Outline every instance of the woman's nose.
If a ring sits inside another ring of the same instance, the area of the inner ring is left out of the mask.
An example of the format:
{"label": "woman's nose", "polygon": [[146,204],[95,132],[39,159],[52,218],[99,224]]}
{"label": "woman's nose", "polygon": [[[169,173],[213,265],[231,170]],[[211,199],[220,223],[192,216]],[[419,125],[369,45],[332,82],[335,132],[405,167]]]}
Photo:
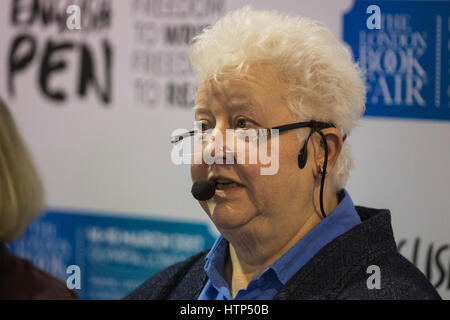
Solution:
{"label": "woman's nose", "polygon": [[[226,163],[227,155],[233,154],[233,150],[229,148],[228,149],[226,135],[227,131],[227,127],[219,128],[216,127],[206,141],[206,145],[204,150],[207,155],[209,155],[215,159],[216,163]],[[221,158],[224,162],[219,162]]]}

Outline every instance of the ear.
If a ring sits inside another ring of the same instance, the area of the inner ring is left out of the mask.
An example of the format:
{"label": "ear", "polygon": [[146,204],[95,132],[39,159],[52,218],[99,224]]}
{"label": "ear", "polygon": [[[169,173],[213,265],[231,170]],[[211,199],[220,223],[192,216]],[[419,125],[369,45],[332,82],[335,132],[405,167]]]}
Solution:
{"label": "ear", "polygon": [[[340,153],[342,149],[343,143],[343,137],[341,133],[338,129],[334,128],[328,128],[320,130],[324,134],[327,145],[328,150],[327,173],[327,177],[334,167]],[[325,160],[325,147],[323,139],[321,135],[316,131],[311,138],[313,143],[314,151],[314,162],[312,167],[314,171],[313,173],[316,178],[321,178],[321,175],[319,173],[319,165],[323,168]]]}

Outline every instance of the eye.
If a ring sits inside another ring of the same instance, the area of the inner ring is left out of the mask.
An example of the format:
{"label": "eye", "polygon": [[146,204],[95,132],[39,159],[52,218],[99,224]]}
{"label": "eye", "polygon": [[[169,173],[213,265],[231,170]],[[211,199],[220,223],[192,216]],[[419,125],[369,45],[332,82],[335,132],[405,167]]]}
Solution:
{"label": "eye", "polygon": [[203,132],[209,129],[209,125],[207,121],[203,120],[201,120],[196,122],[196,127],[197,127],[199,131]]}
{"label": "eye", "polygon": [[253,124],[254,124],[253,122],[246,119],[240,118],[242,119],[238,119],[236,124],[237,128],[243,129],[248,127],[248,125]]}

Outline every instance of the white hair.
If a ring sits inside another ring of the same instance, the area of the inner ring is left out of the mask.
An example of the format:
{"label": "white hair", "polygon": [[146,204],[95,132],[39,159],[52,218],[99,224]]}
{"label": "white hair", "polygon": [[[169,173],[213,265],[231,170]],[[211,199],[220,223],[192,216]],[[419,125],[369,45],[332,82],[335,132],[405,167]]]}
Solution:
{"label": "white hair", "polygon": [[[344,135],[348,135],[364,111],[366,90],[361,71],[353,60],[350,52],[324,24],[305,17],[291,17],[275,12],[254,10],[248,6],[241,9],[231,12],[193,38],[190,53],[191,64],[200,81],[208,79],[217,79],[218,75],[226,73],[231,69],[237,72],[254,63],[269,63],[274,65],[281,73],[287,82],[286,98],[290,109],[299,121],[313,120],[333,123]],[[344,187],[353,164],[348,143],[344,142],[343,148],[333,169],[330,173],[331,186],[335,192]],[[304,140],[306,132],[298,133]]]}

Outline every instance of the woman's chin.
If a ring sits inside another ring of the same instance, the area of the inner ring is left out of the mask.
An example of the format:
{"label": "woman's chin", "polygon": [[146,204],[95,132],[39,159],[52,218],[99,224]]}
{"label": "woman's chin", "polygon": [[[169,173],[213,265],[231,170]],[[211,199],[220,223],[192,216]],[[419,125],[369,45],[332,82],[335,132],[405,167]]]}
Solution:
{"label": "woman's chin", "polygon": [[238,228],[244,225],[250,221],[254,215],[249,213],[249,212],[242,208],[237,209],[234,205],[222,203],[224,204],[216,205],[211,216],[212,221],[218,229],[233,229]]}

